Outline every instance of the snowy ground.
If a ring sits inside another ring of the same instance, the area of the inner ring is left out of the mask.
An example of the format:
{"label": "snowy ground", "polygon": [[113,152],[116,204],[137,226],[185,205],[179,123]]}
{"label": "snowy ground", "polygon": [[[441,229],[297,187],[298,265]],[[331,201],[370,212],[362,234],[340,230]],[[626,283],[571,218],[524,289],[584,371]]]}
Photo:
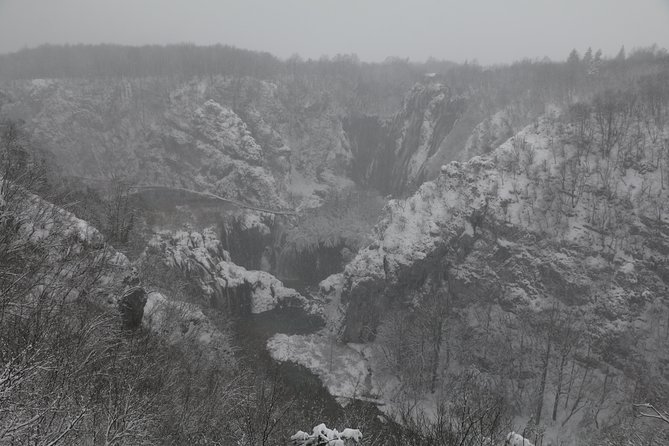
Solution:
{"label": "snowy ground", "polygon": [[271,355],[276,361],[293,361],[307,368],[319,377],[332,396],[339,398],[357,398],[361,397],[372,398],[372,377],[368,362],[361,353],[347,345],[338,343],[334,338],[320,332],[315,334],[305,335],[293,335],[277,334],[268,340],[267,345]]}

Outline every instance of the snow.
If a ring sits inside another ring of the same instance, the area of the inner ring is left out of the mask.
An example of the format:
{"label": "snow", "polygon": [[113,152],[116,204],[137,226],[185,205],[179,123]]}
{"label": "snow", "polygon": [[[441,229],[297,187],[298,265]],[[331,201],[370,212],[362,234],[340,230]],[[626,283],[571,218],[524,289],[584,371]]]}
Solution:
{"label": "snow", "polygon": [[337,293],[341,293],[343,285],[343,273],[338,273],[330,276],[323,280],[319,284],[319,290],[321,294],[328,295],[332,295]]}
{"label": "snow", "polygon": [[321,333],[306,335],[295,335],[277,334],[268,340],[267,347],[272,357],[276,360],[281,362],[290,361],[295,362],[307,368],[319,377],[331,395],[336,397],[353,398],[364,396],[370,397],[372,389],[370,371],[366,360],[358,351],[346,345],[338,344],[336,340]]}
{"label": "snow", "polygon": [[362,434],[360,430],[347,428],[340,433],[335,429],[330,429],[323,423],[314,427],[311,434],[301,431],[290,437],[294,445],[307,446],[344,446],[351,443],[348,440],[356,444],[362,440]]}
{"label": "snow", "polygon": [[192,276],[198,283],[204,293],[210,295],[217,293],[223,293],[227,289],[249,286],[251,291],[250,310],[255,314],[271,310],[280,305],[296,305],[307,307],[306,299],[293,289],[284,287],[283,283],[267,272],[250,270],[230,262],[230,255],[223,249],[213,229],[209,228],[199,232],[190,230],[168,231],[158,231],[148,244],[154,249],[161,251],[167,265],[178,268]]}
{"label": "snow", "polygon": [[247,212],[242,215],[241,220],[241,229],[246,230],[256,228],[263,235],[269,235],[270,231],[269,227],[263,222],[260,214],[253,212]]}
{"label": "snow", "polygon": [[169,343],[176,344],[186,340],[192,340],[202,345],[207,346],[217,343],[226,343],[227,341],[222,333],[218,331],[215,327],[197,306],[183,302],[172,301],[160,293],[151,291],[148,295],[144,309],[143,324],[151,330],[162,335]]}
{"label": "snow", "polygon": [[[291,360],[303,365],[317,374],[334,396],[371,398],[385,403],[384,409],[392,406],[393,388],[378,386],[381,372],[373,353],[375,345],[334,344],[334,334],[347,308],[341,297],[362,284],[379,280],[394,281],[397,272],[426,257],[442,244],[446,245],[466,235],[473,239],[477,231],[472,218],[476,213],[487,212],[488,216],[522,231],[522,239],[517,240],[511,235],[496,240],[497,245],[510,251],[516,259],[525,255],[529,264],[538,262],[570,286],[569,296],[558,297],[540,288],[529,276],[530,271],[521,271],[504,287],[503,302],[515,310],[524,309],[534,312],[549,310],[557,299],[568,299],[579,304],[593,306],[603,317],[600,329],[618,333],[627,327],[630,314],[630,284],[638,284],[637,270],[643,267],[639,258],[622,247],[610,249],[600,242],[587,217],[593,202],[600,206],[608,204],[599,192],[601,181],[597,174],[586,176],[589,202],[584,198],[572,206],[569,196],[559,189],[560,165],[578,155],[574,145],[560,145],[560,123],[554,110],[549,110],[551,115],[527,127],[488,155],[475,157],[466,163],[453,162],[443,166],[437,179],[423,184],[414,195],[405,200],[389,200],[385,210],[385,216],[375,229],[376,241],[363,250],[346,266],[343,275],[330,276],[320,284],[320,293],[323,297],[328,329],[316,335],[302,336],[276,335],[268,343],[272,356],[281,361]],[[643,213],[651,219],[657,210],[646,197],[660,190],[659,173],[648,170],[618,169],[611,173],[620,185],[613,205],[631,218],[616,223],[612,230],[626,237],[631,230],[647,231],[645,224],[636,216]],[[459,268],[451,265],[451,274],[465,285],[480,280],[473,263]],[[542,217],[542,207],[550,201],[541,194],[554,192],[568,202],[563,208],[548,208]],[[626,285],[613,284],[601,287],[591,281],[600,274],[605,281],[615,271]],[[579,166],[595,166],[600,154],[592,152]],[[529,446],[530,442],[514,433],[508,444]],[[433,402],[427,394],[421,406],[429,408]],[[504,167],[504,163],[516,157],[516,166]],[[639,291],[646,300],[655,295],[648,291]],[[644,246],[646,259],[652,248]],[[499,309],[513,317],[513,311]],[[666,209],[660,217],[666,218]]]}
{"label": "snow", "polygon": [[530,441],[526,439],[522,436],[512,431],[507,435],[506,440],[504,444],[506,446],[534,446]]}
{"label": "snow", "polygon": [[271,310],[277,307],[280,303],[289,301],[291,299],[298,301],[303,301],[304,299],[297,291],[283,286],[282,282],[277,279],[269,273],[262,271],[250,271],[233,263],[222,261],[215,266],[216,274],[215,279],[220,286],[224,288],[233,288],[241,286],[245,284],[250,284],[252,289],[252,295],[251,312],[255,314]]}
{"label": "snow", "polygon": [[362,439],[362,434],[360,430],[347,428],[343,430],[341,434],[340,433],[341,438],[347,439],[351,439],[357,442],[361,441]]}
{"label": "snow", "polygon": [[210,99],[193,113],[193,126],[209,141],[216,147],[228,152],[232,152],[235,156],[248,162],[257,163],[261,161],[263,157],[262,149],[253,138],[245,123],[230,109]]}
{"label": "snow", "polygon": [[122,253],[118,252],[113,252],[109,260],[109,264],[119,267],[129,267],[130,263],[127,257]]}
{"label": "snow", "polygon": [[620,267],[620,271],[621,273],[629,275],[634,274],[635,268],[635,267],[634,263],[630,262],[626,262]]}

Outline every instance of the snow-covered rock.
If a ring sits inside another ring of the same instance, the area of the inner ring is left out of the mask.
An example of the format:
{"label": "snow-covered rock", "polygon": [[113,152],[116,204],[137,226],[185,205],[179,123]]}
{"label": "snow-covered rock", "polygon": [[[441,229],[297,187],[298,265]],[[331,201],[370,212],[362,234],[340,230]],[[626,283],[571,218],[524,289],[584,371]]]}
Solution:
{"label": "snow-covered rock", "polygon": [[370,397],[373,391],[372,383],[368,382],[371,377],[367,362],[361,353],[349,346],[339,344],[334,336],[328,336],[323,333],[319,333],[307,335],[289,335],[278,333],[267,341],[267,348],[273,358],[278,361],[283,362],[289,361],[297,363],[307,368],[314,374],[319,377],[331,395],[349,400],[357,398]]}
{"label": "snow-covered rock", "polygon": [[504,445],[507,446],[535,446],[531,442],[515,432],[511,431],[507,436]]}
{"label": "snow-covered rock", "polygon": [[347,428],[340,433],[335,429],[330,429],[324,424],[320,424],[313,428],[311,435],[301,430],[289,438],[294,446],[349,446],[357,444],[362,441],[362,434],[360,430]]}
{"label": "snow-covered rock", "polygon": [[150,248],[159,252],[169,266],[177,268],[197,283],[204,294],[209,297],[209,302],[218,307],[226,309],[234,313],[259,313],[271,310],[280,306],[306,306],[306,299],[293,289],[284,287],[283,283],[267,272],[249,270],[233,263],[212,229],[206,229],[201,232],[183,230],[174,232],[162,231],[156,234],[150,242]]}
{"label": "snow-covered rock", "polygon": [[142,323],[146,327],[158,334],[169,343],[183,345],[192,342],[197,344],[209,355],[222,355],[233,361],[231,348],[232,342],[229,335],[219,330],[202,311],[195,305],[170,299],[158,292],[150,292],[147,297]]}
{"label": "snow-covered rock", "polygon": [[466,109],[467,103],[465,99],[455,94],[448,87],[436,82],[416,83],[405,96],[401,106],[390,120],[385,121],[368,117],[352,118],[348,128],[349,139],[357,161],[353,171],[355,179],[365,184],[369,184],[386,193],[400,193],[417,188],[432,172],[429,172],[431,165],[444,156],[439,152],[442,144]]}
{"label": "snow-covered rock", "polygon": [[262,148],[256,143],[245,124],[231,109],[222,106],[216,101],[209,99],[193,113],[193,128],[200,133],[202,137],[215,147],[224,152],[230,152],[236,157],[252,163],[260,163],[263,158]]}

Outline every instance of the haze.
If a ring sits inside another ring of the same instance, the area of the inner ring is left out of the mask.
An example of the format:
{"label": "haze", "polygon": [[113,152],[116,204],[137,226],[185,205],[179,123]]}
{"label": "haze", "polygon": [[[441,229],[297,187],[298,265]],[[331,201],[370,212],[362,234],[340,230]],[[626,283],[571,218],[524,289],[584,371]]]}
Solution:
{"label": "haze", "polygon": [[663,47],[669,46],[669,0],[614,1],[610,0],[559,0],[480,0],[476,1],[426,0],[399,1],[391,0],[114,0],[0,0],[0,54],[46,43],[115,43],[137,45],[188,42],[198,44],[222,43],[255,50],[264,50],[284,58],[296,53],[306,58],[317,58],[323,55],[356,53],[362,60],[379,61],[389,56],[408,57],[413,60],[423,60],[429,57],[459,61],[476,59],[482,63],[508,62],[526,57],[564,59],[571,49],[600,48],[608,55],[614,55],[623,44],[628,49],[655,43]]}

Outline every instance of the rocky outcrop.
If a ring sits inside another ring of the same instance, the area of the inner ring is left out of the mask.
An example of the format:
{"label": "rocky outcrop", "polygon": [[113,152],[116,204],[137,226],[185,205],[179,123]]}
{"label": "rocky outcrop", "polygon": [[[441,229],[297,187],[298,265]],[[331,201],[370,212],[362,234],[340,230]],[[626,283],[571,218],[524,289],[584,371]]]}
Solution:
{"label": "rocky outcrop", "polygon": [[232,347],[233,343],[229,333],[218,329],[212,321],[195,305],[169,299],[159,292],[150,292],[146,298],[142,321],[143,326],[159,335],[169,343],[176,345],[187,346],[193,342],[204,354],[212,360],[223,361],[229,364],[235,364],[234,353]]}
{"label": "rocky outcrop", "polygon": [[281,207],[283,203],[278,194],[278,189],[262,148],[256,142],[245,124],[234,111],[210,99],[194,110],[187,105],[176,102],[178,106],[170,108],[166,115],[166,119],[169,129],[163,137],[162,145],[166,150],[165,162],[180,174],[186,181],[193,182],[196,189],[207,190],[223,196],[253,204],[261,204]]}
{"label": "rocky outcrop", "polygon": [[[473,129],[465,144],[465,154],[463,159],[467,160],[475,156],[489,153],[501,145],[508,139],[515,134],[512,120],[508,115],[511,113],[507,110],[501,110],[489,118],[485,119]],[[529,120],[528,116],[525,120]]]}
{"label": "rocky outcrop", "polygon": [[213,230],[209,229],[201,233],[194,231],[160,232],[150,241],[149,248],[163,258],[168,265],[180,271],[188,279],[195,282],[201,292],[205,295],[209,305],[225,310],[230,314],[239,315],[264,312],[279,307],[304,307],[307,301],[295,290],[284,287],[280,281],[267,272],[248,270],[233,263],[229,255],[222,247]]}
{"label": "rocky outcrop", "polygon": [[140,327],[144,313],[144,308],[147,301],[146,291],[141,287],[134,287],[125,294],[124,294],[119,305],[123,321],[125,327],[131,329],[135,329]]}
{"label": "rocky outcrop", "polygon": [[403,192],[415,190],[426,178],[427,173],[426,169],[430,161],[437,153],[442,143],[466,109],[466,101],[442,84],[431,82],[417,84],[407,93],[401,108],[391,120],[385,121],[377,117],[369,116],[352,117],[346,120],[344,128],[348,135],[354,160],[352,167],[352,177],[360,184],[376,188],[384,193],[400,194]]}
{"label": "rocky outcrop", "polygon": [[230,255],[236,264],[251,270],[261,270],[275,274],[277,265],[277,248],[284,224],[280,217],[268,214],[250,213],[246,212],[240,215],[232,215],[222,221],[220,225],[221,240],[222,246]]}

